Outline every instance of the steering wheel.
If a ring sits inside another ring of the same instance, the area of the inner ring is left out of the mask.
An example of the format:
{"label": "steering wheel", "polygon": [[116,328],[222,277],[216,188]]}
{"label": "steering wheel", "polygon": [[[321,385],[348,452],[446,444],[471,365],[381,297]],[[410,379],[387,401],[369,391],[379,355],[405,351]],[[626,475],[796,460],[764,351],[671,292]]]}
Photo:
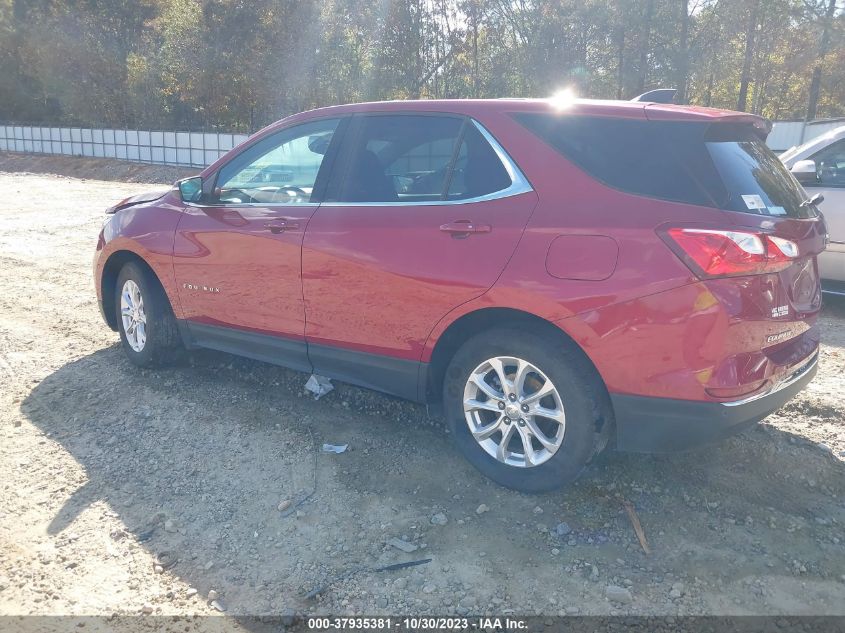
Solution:
{"label": "steering wheel", "polygon": [[[305,191],[299,187],[295,186],[286,185],[282,185],[277,188],[273,193],[272,200],[273,202],[282,201],[276,198],[281,191],[293,192],[295,195],[295,197],[301,197],[306,199],[310,198],[310,194]],[[292,196],[287,196],[288,199]]]}
{"label": "steering wheel", "polygon": [[837,182],[839,180],[840,176],[838,167],[835,161],[828,162],[822,162],[818,176],[821,183]]}

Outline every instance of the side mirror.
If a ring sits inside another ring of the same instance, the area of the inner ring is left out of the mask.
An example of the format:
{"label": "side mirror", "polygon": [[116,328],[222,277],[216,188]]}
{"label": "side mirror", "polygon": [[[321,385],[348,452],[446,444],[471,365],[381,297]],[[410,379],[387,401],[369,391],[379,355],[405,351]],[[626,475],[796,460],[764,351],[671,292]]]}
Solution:
{"label": "side mirror", "polygon": [[817,182],[817,169],[815,161],[811,160],[800,160],[795,163],[790,170],[791,172],[801,184],[811,184]]}
{"label": "side mirror", "polygon": [[201,200],[203,189],[203,182],[201,176],[197,176],[182,180],[177,182],[181,196],[182,202],[197,202]]}

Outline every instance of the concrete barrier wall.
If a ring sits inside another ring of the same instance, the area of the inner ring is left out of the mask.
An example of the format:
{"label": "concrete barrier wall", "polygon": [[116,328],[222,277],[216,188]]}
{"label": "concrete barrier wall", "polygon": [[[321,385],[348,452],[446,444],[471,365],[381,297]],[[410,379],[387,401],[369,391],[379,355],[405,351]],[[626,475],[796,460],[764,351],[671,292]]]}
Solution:
{"label": "concrete barrier wall", "polygon": [[44,127],[13,125],[0,125],[0,151],[11,151],[60,155],[111,158],[155,164],[191,167],[206,167],[223,154],[249,137],[243,134],[172,131],[79,128],[75,127]]}

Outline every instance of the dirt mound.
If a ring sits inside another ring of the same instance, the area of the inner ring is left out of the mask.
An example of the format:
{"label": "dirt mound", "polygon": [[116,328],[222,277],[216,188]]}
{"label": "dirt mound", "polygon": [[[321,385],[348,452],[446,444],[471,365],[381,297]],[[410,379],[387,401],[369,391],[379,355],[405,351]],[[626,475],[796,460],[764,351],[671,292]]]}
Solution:
{"label": "dirt mound", "polygon": [[111,159],[65,156],[42,155],[2,152],[0,156],[0,172],[16,172],[57,175],[91,180],[116,181],[132,183],[171,183],[175,180],[197,174],[199,170],[190,168],[145,164]]}

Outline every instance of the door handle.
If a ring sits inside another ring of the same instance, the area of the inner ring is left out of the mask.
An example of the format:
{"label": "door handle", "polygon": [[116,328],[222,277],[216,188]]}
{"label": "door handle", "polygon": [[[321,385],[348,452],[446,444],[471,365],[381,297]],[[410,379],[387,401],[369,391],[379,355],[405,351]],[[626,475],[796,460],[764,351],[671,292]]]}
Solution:
{"label": "door handle", "polygon": [[282,233],[287,230],[294,230],[299,228],[299,223],[291,220],[279,219],[265,223],[264,229],[276,234]]}
{"label": "door handle", "polygon": [[470,220],[459,220],[447,223],[440,226],[440,231],[450,233],[453,238],[460,239],[467,237],[471,234],[476,233],[488,233],[492,231],[492,227],[489,225],[476,223]]}

